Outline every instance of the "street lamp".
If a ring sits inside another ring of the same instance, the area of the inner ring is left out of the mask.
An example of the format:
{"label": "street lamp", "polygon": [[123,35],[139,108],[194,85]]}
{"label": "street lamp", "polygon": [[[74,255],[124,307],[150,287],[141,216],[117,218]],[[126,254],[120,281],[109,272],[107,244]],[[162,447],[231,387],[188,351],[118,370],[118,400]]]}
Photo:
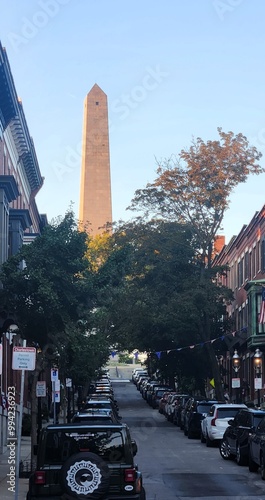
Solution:
{"label": "street lamp", "polygon": [[236,403],[239,403],[239,399],[240,383],[240,377],[238,377],[238,372],[240,368],[240,357],[238,354],[237,350],[235,350],[232,358],[233,368],[236,374],[236,377],[232,379],[232,388],[235,388],[236,390]]}
{"label": "street lamp", "polygon": [[262,353],[259,348],[257,348],[253,357],[255,374],[254,385],[255,390],[257,390],[258,400],[258,407],[260,407],[260,390],[262,387],[262,379],[261,375],[262,369]]}

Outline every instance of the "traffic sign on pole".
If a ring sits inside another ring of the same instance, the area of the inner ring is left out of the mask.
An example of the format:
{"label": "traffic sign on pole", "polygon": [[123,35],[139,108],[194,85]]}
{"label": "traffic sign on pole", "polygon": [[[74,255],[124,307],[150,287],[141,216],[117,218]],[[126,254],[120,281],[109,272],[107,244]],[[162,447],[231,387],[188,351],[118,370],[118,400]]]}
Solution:
{"label": "traffic sign on pole", "polygon": [[58,368],[52,368],[51,371],[51,381],[53,382],[57,380],[58,380],[59,376],[58,378]]}
{"label": "traffic sign on pole", "polygon": [[36,348],[32,347],[23,347],[15,346],[13,348],[12,369],[15,370],[27,370],[31,371],[35,370],[36,356]]}

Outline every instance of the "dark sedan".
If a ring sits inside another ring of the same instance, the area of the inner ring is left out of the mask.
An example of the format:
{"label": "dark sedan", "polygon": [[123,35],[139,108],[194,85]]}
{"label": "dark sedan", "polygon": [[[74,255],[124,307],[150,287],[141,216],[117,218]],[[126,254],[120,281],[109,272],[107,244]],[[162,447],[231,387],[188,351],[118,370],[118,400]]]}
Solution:
{"label": "dark sedan", "polygon": [[249,437],[249,472],[256,472],[260,467],[261,475],[262,479],[265,480],[265,417],[263,417],[256,429]]}
{"label": "dark sedan", "polygon": [[220,443],[220,455],[226,460],[236,458],[237,465],[244,465],[248,464],[249,458],[249,438],[255,430],[263,417],[265,417],[265,410],[260,410],[253,408],[246,408],[238,411],[237,415],[232,419],[228,421],[229,425],[225,431],[223,438]]}

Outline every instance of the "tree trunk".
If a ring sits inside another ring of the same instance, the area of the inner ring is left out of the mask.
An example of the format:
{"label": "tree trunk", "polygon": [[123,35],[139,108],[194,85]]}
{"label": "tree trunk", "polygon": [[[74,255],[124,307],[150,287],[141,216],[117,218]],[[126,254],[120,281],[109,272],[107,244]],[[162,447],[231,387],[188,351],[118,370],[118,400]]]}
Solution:
{"label": "tree trunk", "polygon": [[205,344],[210,360],[214,380],[215,392],[215,396],[218,401],[220,401],[224,400],[224,393],[222,385],[221,378],[220,370],[217,358],[216,357],[214,349],[211,343],[209,342]]}

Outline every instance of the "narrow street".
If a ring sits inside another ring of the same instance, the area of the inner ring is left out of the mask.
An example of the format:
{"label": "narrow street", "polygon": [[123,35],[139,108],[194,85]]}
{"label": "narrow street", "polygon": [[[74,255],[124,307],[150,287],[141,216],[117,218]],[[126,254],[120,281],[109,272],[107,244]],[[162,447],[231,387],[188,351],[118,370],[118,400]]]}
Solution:
{"label": "narrow street", "polygon": [[164,416],[159,414],[157,410],[153,410],[143,399],[133,383],[129,381],[131,379],[132,367],[118,367],[118,374],[111,368],[110,373],[116,397],[118,401],[123,422],[127,423],[131,431],[132,436],[136,439],[138,447],[136,461],[143,474],[147,500],[187,500],[191,499],[238,500],[265,500],[265,483],[261,478],[259,473],[250,473],[247,467],[240,467],[235,462],[222,460],[217,447],[208,448],[197,439],[188,439],[180,429],[167,421]]}

